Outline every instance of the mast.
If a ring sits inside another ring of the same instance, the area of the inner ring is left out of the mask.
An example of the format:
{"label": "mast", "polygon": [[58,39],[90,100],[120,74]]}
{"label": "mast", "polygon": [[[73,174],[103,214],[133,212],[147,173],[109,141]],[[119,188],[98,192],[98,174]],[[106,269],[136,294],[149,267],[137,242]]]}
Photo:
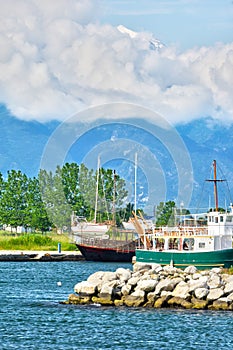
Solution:
{"label": "mast", "polygon": [[116,197],[116,172],[114,169],[113,176],[114,176],[113,179],[113,187],[114,185],[113,192],[113,224],[115,227],[116,223],[116,214],[115,210],[116,211],[115,207]]}
{"label": "mast", "polygon": [[134,187],[134,210],[136,214],[137,211],[137,153],[135,153],[135,172]]}
{"label": "mast", "polygon": [[218,197],[217,182],[222,182],[226,180],[217,179],[217,169],[216,160],[213,160],[214,177],[215,178],[207,180],[206,181],[215,183],[214,184],[214,190],[215,206],[215,211],[218,211],[219,207],[218,206]]}
{"label": "mast", "polygon": [[214,189],[215,205],[216,211],[218,211],[218,198],[217,183],[217,173],[216,164],[216,160],[213,161],[214,175]]}
{"label": "mast", "polygon": [[98,194],[99,180],[100,164],[100,158],[98,155],[97,170],[96,186],[96,190],[95,205],[94,220],[95,224],[97,220],[97,214],[98,198]]}

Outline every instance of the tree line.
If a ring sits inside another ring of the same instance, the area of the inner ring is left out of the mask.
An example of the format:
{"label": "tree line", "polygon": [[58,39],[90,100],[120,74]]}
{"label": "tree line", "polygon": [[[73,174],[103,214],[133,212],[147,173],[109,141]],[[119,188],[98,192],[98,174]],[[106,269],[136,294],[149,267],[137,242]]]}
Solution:
{"label": "tree line", "polygon": [[55,227],[61,231],[70,229],[72,212],[86,217],[88,221],[94,220],[96,199],[96,188],[98,193],[97,218],[98,223],[115,218],[118,224],[123,220],[127,220],[131,214],[132,204],[128,204],[125,208],[122,207],[128,193],[125,187],[125,180],[118,175],[114,174],[113,170],[101,168],[98,172],[88,168],[83,164],[79,165],[76,163],[66,163],[61,167],[58,165],[54,173],[46,170],[40,170],[37,177],[30,178],[19,170],[11,170],[7,172],[7,177],[5,180],[0,172],[0,224],[14,227],[21,226],[44,232],[50,228]]}

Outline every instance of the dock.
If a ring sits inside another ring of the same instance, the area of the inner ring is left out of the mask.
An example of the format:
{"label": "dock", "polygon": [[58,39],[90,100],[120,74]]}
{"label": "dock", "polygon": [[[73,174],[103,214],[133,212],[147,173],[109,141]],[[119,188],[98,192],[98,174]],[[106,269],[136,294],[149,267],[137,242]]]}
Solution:
{"label": "dock", "polygon": [[85,259],[79,251],[64,251],[60,252],[52,251],[20,251],[10,250],[8,251],[4,250],[0,250],[0,262],[29,262],[29,261],[33,262],[37,261],[38,262],[49,262],[72,261],[81,261]]}

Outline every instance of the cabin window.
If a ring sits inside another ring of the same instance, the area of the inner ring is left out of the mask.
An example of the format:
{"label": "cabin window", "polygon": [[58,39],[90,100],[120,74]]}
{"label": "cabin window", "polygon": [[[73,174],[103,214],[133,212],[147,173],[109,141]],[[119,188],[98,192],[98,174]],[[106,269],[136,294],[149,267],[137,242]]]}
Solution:
{"label": "cabin window", "polygon": [[227,222],[232,222],[232,216],[227,216],[226,219]]}
{"label": "cabin window", "polygon": [[220,222],[223,222],[223,216],[220,216]]}
{"label": "cabin window", "polygon": [[165,240],[162,238],[159,238],[155,239],[155,245],[156,249],[161,250],[165,249],[164,248],[164,246]]}
{"label": "cabin window", "polygon": [[208,221],[211,222],[211,217],[209,215]]}
{"label": "cabin window", "polygon": [[171,249],[178,249],[178,239],[176,238],[170,238],[168,242],[168,248]]}
{"label": "cabin window", "polygon": [[199,248],[203,248],[201,249],[205,248],[205,243],[203,242],[199,242]]}
{"label": "cabin window", "polygon": [[193,250],[194,246],[194,238],[184,238],[183,243],[183,250]]}
{"label": "cabin window", "polygon": [[218,223],[218,217],[215,217],[215,223]]}

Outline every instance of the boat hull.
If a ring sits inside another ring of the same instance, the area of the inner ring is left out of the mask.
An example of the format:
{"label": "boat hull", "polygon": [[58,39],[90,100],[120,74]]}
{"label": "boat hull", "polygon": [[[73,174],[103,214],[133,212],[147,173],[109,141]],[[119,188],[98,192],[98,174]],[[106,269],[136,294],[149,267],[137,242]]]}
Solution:
{"label": "boat hull", "polygon": [[229,249],[213,251],[203,252],[191,252],[157,251],[140,249],[136,249],[136,262],[151,263],[157,263],[161,265],[167,265],[171,264],[176,267],[180,268],[184,268],[188,266],[193,265],[200,269],[207,269],[211,268],[218,267],[230,268],[233,264],[233,249]]}
{"label": "boat hull", "polygon": [[78,248],[84,257],[87,261],[93,261],[114,262],[132,262],[132,259],[135,254],[135,249],[131,250],[123,250],[115,248],[110,248],[92,247],[87,245],[81,244],[76,244]]}

